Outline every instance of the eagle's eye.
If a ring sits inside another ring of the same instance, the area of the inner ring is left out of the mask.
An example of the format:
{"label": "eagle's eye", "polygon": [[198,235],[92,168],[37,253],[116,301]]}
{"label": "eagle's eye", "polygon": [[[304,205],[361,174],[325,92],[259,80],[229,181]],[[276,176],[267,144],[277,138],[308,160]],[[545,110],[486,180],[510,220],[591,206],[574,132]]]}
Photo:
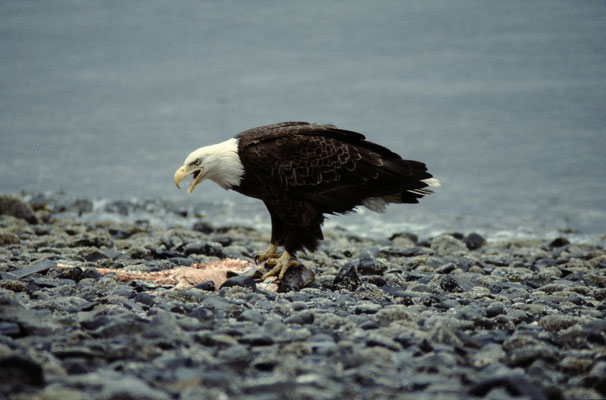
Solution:
{"label": "eagle's eye", "polygon": [[200,159],[196,159],[193,163],[194,165],[199,166],[201,162]]}

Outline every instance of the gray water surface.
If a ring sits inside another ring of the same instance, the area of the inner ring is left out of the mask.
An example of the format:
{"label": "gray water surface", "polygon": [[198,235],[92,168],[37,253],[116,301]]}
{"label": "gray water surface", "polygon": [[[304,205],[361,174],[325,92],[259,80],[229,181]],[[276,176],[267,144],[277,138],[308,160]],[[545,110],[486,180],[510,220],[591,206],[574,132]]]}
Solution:
{"label": "gray water surface", "polygon": [[359,132],[408,158],[423,160],[443,185],[439,192],[415,206],[392,206],[385,216],[367,212],[329,221],[365,233],[401,230],[477,230],[497,235],[554,232],[565,229],[596,235],[606,232],[606,11],[603,1],[558,0],[491,2],[481,1],[320,1],[290,2],[186,1],[104,2],[67,0],[48,2],[26,1],[2,2],[0,10],[0,192],[64,190],[75,196],[101,198],[165,198],[194,203],[224,204],[225,213],[212,211],[210,217],[268,226],[262,204],[225,191],[206,181],[188,198],[174,187],[171,176],[187,155],[197,147],[222,141],[249,127],[287,120],[303,120],[328,123]]}

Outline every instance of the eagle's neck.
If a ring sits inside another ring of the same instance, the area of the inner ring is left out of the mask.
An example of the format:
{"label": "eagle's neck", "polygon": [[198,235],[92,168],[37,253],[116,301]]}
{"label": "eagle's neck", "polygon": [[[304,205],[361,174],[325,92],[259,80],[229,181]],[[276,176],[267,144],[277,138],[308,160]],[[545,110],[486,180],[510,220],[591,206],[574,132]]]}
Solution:
{"label": "eagle's neck", "polygon": [[225,189],[229,189],[239,185],[244,174],[244,168],[242,163],[238,154],[238,139],[233,138],[223,142],[219,143],[213,146],[209,146],[205,149],[208,154],[208,164],[205,174],[205,178],[212,180]]}

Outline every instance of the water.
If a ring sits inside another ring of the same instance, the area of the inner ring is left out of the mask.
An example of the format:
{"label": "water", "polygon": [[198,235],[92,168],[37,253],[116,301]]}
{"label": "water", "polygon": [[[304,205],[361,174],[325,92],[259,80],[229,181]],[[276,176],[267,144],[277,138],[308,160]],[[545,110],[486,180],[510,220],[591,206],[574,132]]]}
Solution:
{"label": "water", "polygon": [[479,231],[493,236],[556,235],[563,230],[590,236],[606,233],[606,7],[601,1],[503,1],[375,1],[237,2],[131,2],[31,1],[5,2],[0,7],[0,192],[64,190],[75,196],[112,199],[160,197],[190,204],[208,204],[209,218],[268,226],[263,205],[205,181],[189,198],[174,187],[171,176],[189,152],[203,145],[216,143],[250,127],[285,120],[304,120],[330,123],[359,132],[409,158],[425,161],[444,187],[417,206],[392,206],[384,216],[368,212],[330,220],[326,225],[374,235],[401,230],[429,233],[439,231]]}

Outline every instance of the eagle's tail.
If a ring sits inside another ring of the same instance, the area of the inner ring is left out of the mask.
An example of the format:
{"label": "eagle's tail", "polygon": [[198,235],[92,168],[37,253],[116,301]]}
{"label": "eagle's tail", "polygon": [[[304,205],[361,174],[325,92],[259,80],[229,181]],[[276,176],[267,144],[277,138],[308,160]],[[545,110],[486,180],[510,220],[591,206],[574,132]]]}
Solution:
{"label": "eagle's tail", "polygon": [[[384,212],[388,203],[418,203],[418,199],[433,193],[432,187],[440,187],[440,182],[429,173],[424,163],[410,160],[397,160],[400,162],[388,164],[384,166],[387,170],[382,171],[392,177],[397,176],[399,177],[397,186],[393,188],[398,191],[390,194],[368,197],[362,200],[362,205],[373,211],[380,212]],[[392,187],[394,181],[389,185]]]}

